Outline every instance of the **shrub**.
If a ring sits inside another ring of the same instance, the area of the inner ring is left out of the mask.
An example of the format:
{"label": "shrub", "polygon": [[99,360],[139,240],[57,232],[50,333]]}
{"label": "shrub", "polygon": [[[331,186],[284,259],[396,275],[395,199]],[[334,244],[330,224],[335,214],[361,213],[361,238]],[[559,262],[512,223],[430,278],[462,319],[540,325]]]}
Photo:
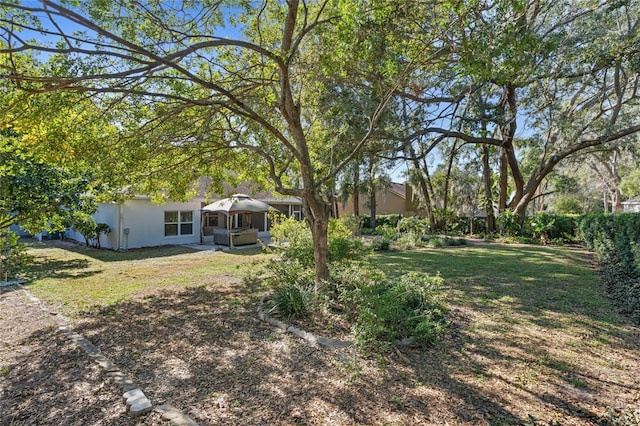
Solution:
{"label": "shrub", "polygon": [[18,235],[9,231],[0,234],[0,281],[12,279],[19,277],[26,269],[29,264],[33,262],[33,257],[26,253],[27,248],[24,244],[20,243]]}
{"label": "shrub", "polygon": [[355,304],[359,298],[354,296],[353,290],[357,292],[364,288],[370,287],[386,281],[386,276],[383,271],[368,262],[358,261],[352,261],[348,262],[344,262],[331,269],[331,280],[337,290],[338,298],[347,304]]}
{"label": "shrub", "polygon": [[429,223],[423,219],[413,216],[405,217],[400,220],[398,224],[398,228],[400,232],[415,233],[421,235],[426,234],[429,230]]}
{"label": "shrub", "polygon": [[[292,218],[288,218],[274,225],[271,229],[272,238],[281,251],[284,258],[296,260],[305,267],[310,268],[314,266],[314,251],[311,231],[305,222],[296,220]],[[328,240],[329,262],[337,262],[346,259],[356,259],[367,255],[371,251],[365,247],[361,238],[356,238],[345,222],[339,219],[333,219],[329,221],[328,232]]]}
{"label": "shrub", "polygon": [[312,267],[314,263],[312,234],[305,221],[299,221],[292,217],[281,220],[273,225],[270,231],[273,240],[275,244],[282,252],[282,256],[287,259],[295,260],[305,267]]}
{"label": "shrub", "polygon": [[391,241],[395,239],[396,238],[398,233],[397,231],[397,227],[393,227],[389,225],[380,225],[376,227],[376,231],[377,235],[381,235],[382,237]]}
{"label": "shrub", "polygon": [[528,221],[528,230],[533,238],[538,239],[545,244],[554,240],[571,241],[575,238],[576,232],[576,223],[573,217],[566,215],[560,215],[543,212],[534,214]]}
{"label": "shrub", "polygon": [[355,320],[353,331],[356,342],[362,348],[376,348],[387,345],[393,341],[413,336],[420,343],[432,343],[439,337],[446,327],[447,323],[445,316],[446,312],[442,299],[442,291],[443,279],[439,276],[432,276],[422,273],[412,272],[398,278],[392,282],[386,282],[356,289],[357,295],[357,316]]}
{"label": "shrub", "polygon": [[415,248],[423,246],[427,244],[422,240],[420,236],[414,233],[402,233],[396,241],[396,245],[403,250],[411,250]]}
{"label": "shrub", "polygon": [[506,209],[497,216],[496,220],[500,228],[502,233],[509,236],[517,235],[521,230],[518,220],[516,216],[510,209]]}
{"label": "shrub", "polygon": [[328,232],[328,239],[329,261],[336,262],[348,259],[358,259],[369,254],[369,250],[365,247],[362,239],[355,237],[352,231],[344,221],[340,219],[331,219],[329,223]]}
{"label": "shrub", "polygon": [[560,214],[584,214],[584,209],[583,204],[577,197],[573,196],[567,196],[560,198],[556,199],[553,204],[553,210]]}
{"label": "shrub", "polygon": [[314,292],[312,286],[294,285],[287,285],[277,289],[267,302],[269,308],[269,312],[286,319],[297,318],[303,318],[309,315],[314,310]]}
{"label": "shrub", "polygon": [[94,218],[90,214],[80,211],[72,212],[71,220],[71,224],[75,230],[81,233],[85,239],[85,242],[87,246],[91,245],[100,249],[100,235],[103,234],[108,235],[111,230],[108,224],[100,223],[96,223]]}
{"label": "shrub", "polygon": [[362,235],[381,235],[381,231],[378,230],[378,228],[374,229],[366,227],[364,227],[360,229],[361,236]]}
{"label": "shrub", "polygon": [[601,274],[609,295],[618,307],[621,313],[628,316],[636,323],[640,323],[640,214],[629,213],[612,215],[602,214],[585,215],[578,220],[578,236],[588,248],[594,251],[598,260],[602,265]]}
{"label": "shrub", "polygon": [[374,251],[385,251],[389,250],[391,241],[381,236],[378,236],[373,238],[371,242],[371,246]]}
{"label": "shrub", "polygon": [[272,288],[278,288],[284,286],[305,286],[312,285],[314,281],[314,273],[312,269],[307,267],[296,259],[271,259],[265,265],[266,276],[264,279],[266,285]]}

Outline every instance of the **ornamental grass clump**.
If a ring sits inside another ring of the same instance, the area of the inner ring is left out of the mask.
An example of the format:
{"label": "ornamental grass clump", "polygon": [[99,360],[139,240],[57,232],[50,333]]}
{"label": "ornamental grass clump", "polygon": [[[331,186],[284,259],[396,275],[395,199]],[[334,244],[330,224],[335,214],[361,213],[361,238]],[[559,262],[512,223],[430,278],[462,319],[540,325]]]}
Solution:
{"label": "ornamental grass clump", "polygon": [[304,318],[310,315],[314,309],[314,294],[313,287],[293,284],[295,285],[286,285],[277,289],[268,301],[267,304],[269,312],[283,319]]}

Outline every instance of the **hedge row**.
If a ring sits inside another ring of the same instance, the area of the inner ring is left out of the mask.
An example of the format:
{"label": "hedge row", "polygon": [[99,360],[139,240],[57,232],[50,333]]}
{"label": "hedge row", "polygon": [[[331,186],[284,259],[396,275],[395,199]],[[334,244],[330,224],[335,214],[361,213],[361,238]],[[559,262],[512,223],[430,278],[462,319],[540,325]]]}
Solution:
{"label": "hedge row", "polygon": [[578,222],[578,236],[589,249],[593,250],[602,266],[602,274],[608,292],[623,314],[630,317],[634,322],[640,324],[640,214],[628,213],[612,215],[598,214],[585,215]]}

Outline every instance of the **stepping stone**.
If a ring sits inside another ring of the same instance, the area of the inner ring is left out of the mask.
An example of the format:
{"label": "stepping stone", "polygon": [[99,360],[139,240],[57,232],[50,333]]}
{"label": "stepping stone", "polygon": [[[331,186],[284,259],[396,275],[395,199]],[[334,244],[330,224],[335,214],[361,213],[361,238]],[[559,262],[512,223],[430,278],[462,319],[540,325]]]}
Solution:
{"label": "stepping stone", "polygon": [[166,419],[170,421],[175,426],[198,426],[198,424],[185,414],[181,411],[174,407],[168,404],[164,404],[159,406],[155,407],[155,411],[159,413]]}
{"label": "stepping stone", "polygon": [[123,397],[129,410],[130,414],[137,416],[145,413],[151,411],[152,405],[148,398],[144,394],[140,388],[137,388],[124,393]]}

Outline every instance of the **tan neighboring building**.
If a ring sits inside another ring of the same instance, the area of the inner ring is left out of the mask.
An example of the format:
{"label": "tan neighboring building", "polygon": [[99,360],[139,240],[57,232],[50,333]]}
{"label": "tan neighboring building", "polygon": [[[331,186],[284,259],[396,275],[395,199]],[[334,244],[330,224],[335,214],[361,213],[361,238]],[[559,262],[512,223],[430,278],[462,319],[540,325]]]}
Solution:
{"label": "tan neighboring building", "polygon": [[[380,215],[399,214],[405,216],[410,216],[418,214],[418,200],[409,184],[392,182],[387,188],[376,191],[376,215]],[[349,216],[354,214],[354,207],[353,198],[351,195],[345,204],[338,202],[338,211],[339,217]],[[369,204],[369,195],[360,193],[359,202],[360,215],[370,215],[371,211]]]}

